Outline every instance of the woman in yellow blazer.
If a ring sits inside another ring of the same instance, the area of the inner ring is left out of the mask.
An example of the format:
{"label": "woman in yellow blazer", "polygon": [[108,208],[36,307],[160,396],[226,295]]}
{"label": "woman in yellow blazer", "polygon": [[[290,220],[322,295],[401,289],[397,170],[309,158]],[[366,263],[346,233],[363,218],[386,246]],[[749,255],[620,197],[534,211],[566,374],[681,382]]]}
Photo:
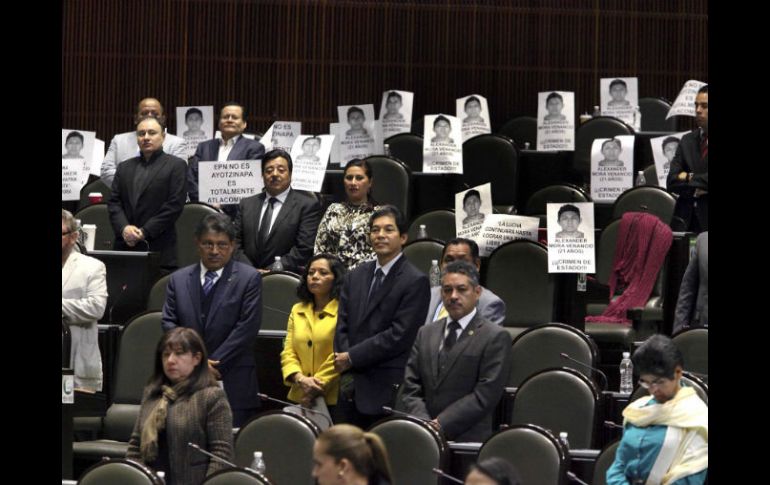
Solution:
{"label": "woman in yellow blazer", "polygon": [[329,253],[320,253],[311,258],[297,292],[301,301],[293,306],[288,322],[287,334],[281,355],[282,373],[285,384],[291,388],[288,394],[288,399],[306,406],[311,406],[316,397],[322,394],[328,407],[336,404],[339,391],[339,375],[334,369],[334,359],[333,344],[337,320],[338,300],[346,270],[341,261]]}

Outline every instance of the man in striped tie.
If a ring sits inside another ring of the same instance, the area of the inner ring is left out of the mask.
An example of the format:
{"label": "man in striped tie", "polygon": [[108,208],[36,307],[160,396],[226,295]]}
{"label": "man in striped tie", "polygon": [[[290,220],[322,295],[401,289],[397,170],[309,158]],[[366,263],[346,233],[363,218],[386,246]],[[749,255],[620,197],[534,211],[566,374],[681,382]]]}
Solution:
{"label": "man in striped tie", "polygon": [[261,274],[252,266],[233,260],[232,256],[236,248],[235,227],[227,215],[218,213],[205,216],[195,229],[195,236],[200,262],[181,269],[172,274],[167,287],[162,320],[163,330],[168,331],[178,326],[193,328],[202,336],[209,354],[209,365],[217,376],[221,377],[233,414],[234,427],[240,427],[256,412],[259,406],[256,366],[253,346],[261,325],[262,302],[261,297]]}

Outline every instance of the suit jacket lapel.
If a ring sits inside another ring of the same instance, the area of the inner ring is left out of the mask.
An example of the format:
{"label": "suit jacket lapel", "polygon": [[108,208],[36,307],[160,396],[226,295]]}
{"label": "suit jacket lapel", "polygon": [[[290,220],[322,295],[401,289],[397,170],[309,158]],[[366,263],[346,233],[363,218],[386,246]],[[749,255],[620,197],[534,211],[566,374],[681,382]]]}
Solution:
{"label": "suit jacket lapel", "polygon": [[62,269],[62,288],[65,288],[69,280],[73,274],[76,266],[77,266],[76,261],[80,254],[73,250],[68,257]]}
{"label": "suit jacket lapel", "polygon": [[241,135],[237,141],[236,141],[228,155],[227,160],[243,160],[243,155],[245,144],[243,141],[246,138]]}
{"label": "suit jacket lapel", "polygon": [[146,178],[144,186],[139,188],[139,192],[137,196],[137,201],[139,201],[144,192],[148,189],[154,179],[158,178],[158,174],[165,164],[161,159],[163,158],[163,154],[157,158],[149,165],[148,170],[147,178]]}
{"label": "suit jacket lapel", "polygon": [[444,331],[447,323],[447,319],[443,318],[440,325],[434,325],[432,331],[428,336],[428,340],[426,350],[430,353],[431,371],[431,375],[435,383],[438,383],[439,377],[439,354],[438,350],[443,339],[444,335]]}
{"label": "suit jacket lapel", "polygon": [[220,142],[218,138],[212,141],[214,142],[207,144],[207,148],[209,152],[206,160],[213,161],[217,161],[219,153],[218,153],[220,146]]}
{"label": "suit jacket lapel", "polygon": [[296,204],[296,200],[294,192],[291,188],[286,198],[280,209],[279,216],[276,218],[265,242],[266,243],[278,232],[285,222],[287,218],[286,216],[292,212]]}
{"label": "suit jacket lapel", "polygon": [[215,315],[223,300],[228,293],[230,287],[235,284],[238,271],[234,267],[234,261],[231,259],[225,267],[221,277],[217,285],[217,289],[214,293],[213,298],[207,319],[207,323],[213,321]]}
{"label": "suit jacket lapel", "polygon": [[477,329],[480,325],[480,318],[479,320],[478,312],[460,335],[454,346],[453,346],[448,355],[446,365],[442,372],[441,369],[437,382],[437,387],[441,384],[444,379],[449,375],[452,368],[458,358],[471,343],[475,337]]}
{"label": "suit jacket lapel", "polygon": [[[366,305],[366,310],[364,316],[364,320],[375,309],[380,302],[390,291],[399,277],[405,257],[402,255],[388,273],[378,291]],[[372,272],[369,277],[368,280],[370,284],[366,286],[365,298],[367,296],[373,279],[374,279],[374,273]]]}
{"label": "suit jacket lapel", "polygon": [[[201,294],[200,267],[199,264],[192,267],[187,278],[187,292],[190,298],[192,305],[192,310],[196,318],[194,323],[196,332],[197,331],[203,336],[203,323],[201,319],[201,311],[202,311],[200,298]],[[177,305],[180,302],[180,298],[177,298]]]}
{"label": "suit jacket lapel", "polygon": [[[262,219],[261,210],[263,205],[266,199],[266,192],[262,192],[262,193],[258,195],[256,199],[256,203],[254,207],[255,212],[253,220],[256,220],[256,224],[254,228],[255,240],[256,244],[254,245],[259,249],[259,230],[261,223],[261,217]],[[246,216],[246,214],[243,215]]]}

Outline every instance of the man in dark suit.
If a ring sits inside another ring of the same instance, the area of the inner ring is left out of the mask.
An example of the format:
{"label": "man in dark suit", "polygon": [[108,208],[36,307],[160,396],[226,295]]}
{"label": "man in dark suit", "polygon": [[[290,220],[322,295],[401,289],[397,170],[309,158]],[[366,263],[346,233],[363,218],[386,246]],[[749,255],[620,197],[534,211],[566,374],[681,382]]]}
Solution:
{"label": "man in dark suit", "polygon": [[692,327],[708,327],[708,232],[703,232],[698,235],[696,243],[695,253],[689,262],[682,280],[676,305],[673,329],[673,333]]}
{"label": "man in dark suit", "polygon": [[163,126],[156,117],[148,116],[141,118],[137,125],[136,135],[141,154],[118,165],[108,205],[110,218],[116,237],[115,250],[125,250],[160,251],[160,268],[167,273],[176,269],[176,237],[175,224],[183,209],[185,202],[185,179],[186,163],[183,159],[164,153],[163,144],[165,137]]}
{"label": "man in dark suit", "polygon": [[285,270],[301,273],[304,266],[312,255],[315,238],[321,215],[320,205],[314,196],[308,193],[294,190],[290,188],[293,165],[289,154],[285,150],[275,149],[264,155],[262,173],[265,189],[264,193],[241,200],[236,221],[236,240],[239,246],[239,258],[245,262],[249,262],[260,271],[268,271],[273,267],[276,257],[280,257],[281,264]]}
{"label": "man in dark suit", "polygon": [[[441,265],[442,270],[450,263],[454,261],[465,261],[474,265],[479,272],[481,261],[477,243],[471,239],[461,238],[456,238],[447,242],[442,252]],[[492,323],[502,325],[505,319],[506,311],[505,303],[492,291],[481,286],[481,292],[476,305],[479,315]],[[428,311],[425,321],[426,325],[434,321],[444,318],[448,314],[446,308],[443,304],[440,287],[432,287]]]}
{"label": "man in dark suit", "polygon": [[[190,201],[199,202],[198,182],[200,161],[253,160],[261,159],[265,152],[264,146],[258,141],[244,137],[243,133],[247,126],[245,119],[246,114],[243,106],[235,102],[228,102],[222,107],[218,124],[219,129],[222,135],[222,139],[214,139],[203,142],[198,145],[195,154],[189,160],[187,175],[188,192]],[[236,215],[237,205],[223,205],[223,210],[232,217]]]}
{"label": "man in dark suit", "polygon": [[181,269],[172,274],[167,287],[162,320],[163,330],[168,331],[178,326],[193,328],[202,336],[209,352],[209,364],[216,376],[221,377],[233,414],[233,426],[240,427],[256,412],[259,406],[255,358],[253,348],[261,323],[262,302],[261,297],[261,274],[252,267],[231,259],[235,248],[235,229],[227,214],[209,214],[196,227],[195,236],[201,262]]}
{"label": "man in dark suit", "polygon": [[443,301],[449,313],[448,317],[424,326],[419,331],[406,368],[403,393],[403,403],[407,412],[426,419],[443,432],[448,440],[482,442],[492,434],[492,415],[502,395],[509,374],[511,338],[506,330],[482,318],[475,308],[481,292],[478,270],[467,261],[456,261],[447,265],[443,271],[441,290]]}
{"label": "man in dark suit", "polygon": [[699,90],[695,100],[696,117],[695,121],[698,128],[683,136],[671,164],[667,180],[667,189],[671,192],[678,193],[679,197],[676,203],[674,215],[684,219],[686,229],[697,233],[708,230],[708,85],[704,85]]}
{"label": "man in dark suit", "polygon": [[407,225],[399,210],[390,204],[374,211],[370,218],[370,238],[376,254],[376,260],[361,264],[349,276],[342,287],[335,338],[335,370],[343,372],[338,410],[344,421],[365,429],[385,415],[381,406],[393,406],[396,386],[402,382],[409,351],[426,314],[429,297],[429,284],[427,276],[407,261],[402,252],[402,247],[407,239]]}

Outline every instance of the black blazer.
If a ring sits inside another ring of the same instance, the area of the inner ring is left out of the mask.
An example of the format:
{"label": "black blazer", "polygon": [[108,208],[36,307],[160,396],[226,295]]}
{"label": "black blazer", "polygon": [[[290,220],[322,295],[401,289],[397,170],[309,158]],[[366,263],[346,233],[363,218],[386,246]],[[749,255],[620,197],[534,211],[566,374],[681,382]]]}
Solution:
{"label": "black blazer", "polygon": [[427,276],[412,265],[403,254],[390,270],[378,292],[371,302],[367,302],[368,293],[374,276],[376,261],[371,261],[364,263],[351,272],[343,285],[340,300],[334,348],[336,352],[349,352],[352,364],[356,406],[359,411],[366,414],[383,414],[382,405],[392,406],[394,395],[393,388],[403,380],[405,366],[418,331],[424,321],[430,298],[429,280]]}
{"label": "black blazer", "polygon": [[291,189],[274,223],[264,247],[260,247],[257,239],[262,207],[266,199],[266,192],[241,200],[236,220],[236,240],[239,247],[237,257],[242,261],[251,264],[255,267],[265,269],[274,263],[275,256],[280,256],[285,270],[301,273],[301,269],[312,256],[315,238],[321,215],[320,204],[314,196],[305,192]]}
{"label": "black blazer", "polygon": [[176,237],[175,224],[183,209],[186,197],[185,182],[186,163],[183,159],[167,154],[160,150],[153,155],[147,186],[142,189],[135,206],[132,202],[135,190],[134,181],[136,170],[141,161],[141,157],[136,157],[119,164],[116,172],[108,205],[111,223],[116,236],[114,248],[120,250],[146,251],[148,246],[140,242],[131,249],[122,238],[122,230],[127,225],[134,225],[143,230],[150,250],[160,252],[160,266],[168,268],[176,267]]}
{"label": "black blazer", "polygon": [[[197,147],[195,154],[190,158],[187,170],[187,189],[190,201],[195,202],[199,201],[198,181],[199,173],[198,161],[217,161],[220,144],[220,139],[213,139],[200,143]],[[261,159],[265,153],[265,147],[258,141],[241,136],[236,142],[226,158],[229,160],[254,160]]]}
{"label": "black blazer", "polygon": [[[700,129],[696,129],[683,136],[679,144],[674,158],[671,163],[670,169],[667,179],[667,190],[679,194],[675,209],[675,215],[683,219],[687,227],[690,227],[690,221],[693,216],[694,194],[695,189],[699,188],[708,191],[708,154],[702,160],[700,151],[701,135]],[[677,176],[682,172],[693,172],[693,178],[688,182],[677,180]],[[708,221],[701,221],[702,226]]]}

